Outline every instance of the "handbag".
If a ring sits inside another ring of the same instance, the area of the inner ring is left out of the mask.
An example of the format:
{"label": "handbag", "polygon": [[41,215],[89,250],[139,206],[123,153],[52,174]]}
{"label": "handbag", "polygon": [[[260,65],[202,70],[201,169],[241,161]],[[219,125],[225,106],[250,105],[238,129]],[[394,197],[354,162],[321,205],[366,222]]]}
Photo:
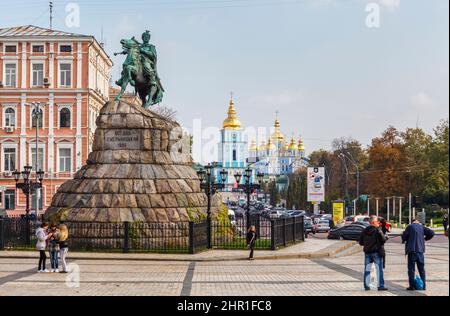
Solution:
{"label": "handbag", "polygon": [[419,290],[424,290],[424,288],[425,286],[423,281],[420,276],[416,276],[414,283],[414,285],[415,289],[421,291]]}

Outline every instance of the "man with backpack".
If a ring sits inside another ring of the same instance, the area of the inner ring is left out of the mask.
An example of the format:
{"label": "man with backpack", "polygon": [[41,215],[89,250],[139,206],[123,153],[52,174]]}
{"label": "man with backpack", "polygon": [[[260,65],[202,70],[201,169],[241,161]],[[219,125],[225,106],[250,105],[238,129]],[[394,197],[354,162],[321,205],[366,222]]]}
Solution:
{"label": "man with backpack", "polygon": [[[420,223],[419,219],[415,219],[413,223],[406,228],[402,235],[402,239],[403,243],[406,243],[406,254],[408,257],[408,268],[409,286],[407,289],[408,291],[421,290],[426,290],[426,284],[425,261],[424,255],[425,251],[425,241],[431,240],[435,235],[434,231],[426,227]],[[415,266],[417,265],[420,277],[423,282],[423,288],[418,290],[415,286]]]}
{"label": "man with backpack", "polygon": [[364,247],[365,259],[364,284],[365,291],[370,291],[370,276],[371,272],[372,264],[375,264],[377,272],[378,278],[378,291],[388,291],[384,284],[384,278],[383,263],[382,256],[384,252],[384,246],[386,239],[384,235],[380,229],[380,224],[377,216],[370,216],[370,225],[362,233],[359,241],[360,245]]}

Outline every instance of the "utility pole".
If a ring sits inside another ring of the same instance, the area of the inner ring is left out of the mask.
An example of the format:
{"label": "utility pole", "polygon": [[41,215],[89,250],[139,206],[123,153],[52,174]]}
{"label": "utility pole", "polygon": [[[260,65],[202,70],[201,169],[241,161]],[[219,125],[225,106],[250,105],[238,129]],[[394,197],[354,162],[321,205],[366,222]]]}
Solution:
{"label": "utility pole", "polygon": [[367,201],[367,211],[369,217],[370,215],[370,196],[368,196]]}
{"label": "utility pole", "polygon": [[393,211],[392,209],[393,213],[393,216],[397,215],[396,214],[396,197],[394,196],[392,197],[393,201]]}
{"label": "utility pole", "polygon": [[381,199],[377,198],[375,199],[376,201],[376,216],[379,217],[379,200]]}
{"label": "utility pole", "polygon": [[401,228],[402,222],[402,202],[404,198],[403,197],[399,197],[399,224]]}
{"label": "utility pole", "polygon": [[409,218],[408,216],[409,220],[408,224],[411,224],[412,222],[412,217],[411,219],[412,213],[412,193],[409,193]]}
{"label": "utility pole", "polygon": [[387,219],[388,223],[390,219],[390,202],[389,202],[391,198],[390,197],[386,197],[387,203]]}

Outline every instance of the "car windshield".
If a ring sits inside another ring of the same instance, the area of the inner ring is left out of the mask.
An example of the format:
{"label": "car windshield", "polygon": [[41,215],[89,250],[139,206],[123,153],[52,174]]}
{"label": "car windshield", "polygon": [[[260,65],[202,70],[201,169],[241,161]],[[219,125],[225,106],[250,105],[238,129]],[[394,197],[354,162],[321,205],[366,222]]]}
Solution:
{"label": "car windshield", "polygon": [[320,224],[324,224],[328,225],[329,223],[329,221],[325,220],[326,221],[322,220],[318,223]]}

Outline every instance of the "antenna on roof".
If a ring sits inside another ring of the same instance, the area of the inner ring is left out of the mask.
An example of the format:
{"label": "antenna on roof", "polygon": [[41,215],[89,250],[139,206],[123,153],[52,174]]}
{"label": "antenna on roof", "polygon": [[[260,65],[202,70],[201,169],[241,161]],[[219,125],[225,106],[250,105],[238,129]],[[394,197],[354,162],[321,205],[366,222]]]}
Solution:
{"label": "antenna on roof", "polygon": [[50,30],[54,29],[53,28],[53,2],[51,1],[49,1],[50,15]]}

